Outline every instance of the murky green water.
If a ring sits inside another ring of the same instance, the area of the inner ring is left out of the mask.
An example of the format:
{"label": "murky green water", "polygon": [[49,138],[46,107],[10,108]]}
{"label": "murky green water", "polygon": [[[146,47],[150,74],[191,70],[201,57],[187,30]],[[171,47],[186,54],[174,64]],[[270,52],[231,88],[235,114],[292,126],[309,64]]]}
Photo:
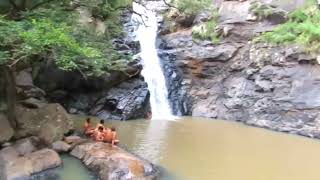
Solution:
{"label": "murky green water", "polygon": [[61,157],[63,161],[63,166],[59,167],[60,168],[53,169],[43,173],[37,175],[32,178],[32,180],[98,180],[81,162],[81,161],[71,156],[67,155],[62,155]]}
{"label": "murky green water", "polygon": [[95,180],[98,178],[95,178],[83,164],[77,159],[73,157],[67,155],[63,155],[65,156],[62,156],[63,162],[63,167],[58,169],[57,168],[57,173],[61,179],[62,180]]}
{"label": "murky green water", "polygon": [[258,128],[249,127],[239,123],[224,121],[210,120],[198,118],[184,118],[177,121],[152,121],[142,120],[122,122],[116,121],[106,123],[110,125],[116,126],[119,133],[121,144],[129,150],[148,160],[165,168],[171,176],[177,179],[188,180],[298,180],[320,180],[320,174],[319,167],[320,161],[320,141],[297,136],[279,133]]}

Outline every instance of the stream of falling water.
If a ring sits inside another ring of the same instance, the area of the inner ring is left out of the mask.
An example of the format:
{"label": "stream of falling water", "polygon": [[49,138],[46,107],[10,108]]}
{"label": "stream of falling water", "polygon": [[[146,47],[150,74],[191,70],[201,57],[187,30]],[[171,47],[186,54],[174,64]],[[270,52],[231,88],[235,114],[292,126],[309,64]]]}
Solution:
{"label": "stream of falling water", "polygon": [[150,101],[152,112],[152,119],[160,119],[171,120],[175,118],[172,113],[168,100],[168,93],[166,85],[166,82],[161,65],[160,60],[158,56],[156,44],[156,39],[157,35],[158,25],[157,19],[155,13],[151,10],[146,9],[145,7],[137,3],[133,3],[133,10],[142,16],[135,14],[132,15],[132,20],[138,24],[135,32],[137,39],[140,43],[141,51],[140,56],[142,60],[143,66],[142,74],[148,84],[148,88],[150,92]]}

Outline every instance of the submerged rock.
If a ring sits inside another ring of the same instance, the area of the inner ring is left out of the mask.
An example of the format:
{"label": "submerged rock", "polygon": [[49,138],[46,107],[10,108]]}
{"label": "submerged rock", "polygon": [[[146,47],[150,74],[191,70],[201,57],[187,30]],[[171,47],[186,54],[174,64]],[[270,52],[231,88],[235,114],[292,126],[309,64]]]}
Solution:
{"label": "submerged rock", "polygon": [[81,159],[88,168],[97,173],[98,176],[103,180],[115,180],[119,179],[126,180],[133,179],[146,180],[157,179],[158,174],[158,170],[151,164],[141,159],[140,159],[118,147],[113,147],[109,144],[98,142],[89,142],[77,146],[72,150],[71,155]]}

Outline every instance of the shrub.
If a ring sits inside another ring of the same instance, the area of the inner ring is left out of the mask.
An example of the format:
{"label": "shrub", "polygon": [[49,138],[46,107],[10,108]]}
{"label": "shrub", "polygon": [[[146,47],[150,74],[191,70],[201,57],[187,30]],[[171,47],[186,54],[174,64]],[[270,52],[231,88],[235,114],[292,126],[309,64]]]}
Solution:
{"label": "shrub", "polygon": [[310,52],[314,52],[319,51],[320,45],[320,12],[316,4],[312,3],[305,7],[297,10],[289,14],[289,20],[285,23],[276,27],[273,31],[264,33],[259,37],[255,39],[255,42],[267,42],[275,44],[295,44],[302,45],[306,50]]}
{"label": "shrub", "polygon": [[205,10],[209,10],[212,5],[212,0],[176,0],[175,3],[180,12],[185,14],[192,15],[196,15],[200,13],[200,12]]}
{"label": "shrub", "polygon": [[219,18],[218,11],[216,10],[212,10],[212,15],[210,20],[199,25],[197,25],[192,28],[192,32],[193,38],[203,40],[210,40],[214,43],[220,42],[219,41],[219,35],[217,31],[218,21],[218,16]]}

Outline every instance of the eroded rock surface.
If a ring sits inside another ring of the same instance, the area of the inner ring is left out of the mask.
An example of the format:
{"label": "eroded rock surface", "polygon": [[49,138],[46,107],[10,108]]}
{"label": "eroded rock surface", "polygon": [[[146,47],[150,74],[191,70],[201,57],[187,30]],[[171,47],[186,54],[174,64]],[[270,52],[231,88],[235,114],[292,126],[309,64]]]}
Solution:
{"label": "eroded rock surface", "polygon": [[157,179],[158,170],[151,164],[145,161],[140,159],[129,153],[117,147],[113,147],[109,144],[98,142],[89,142],[76,146],[70,154],[82,160],[88,168],[97,173],[98,176],[103,180],[119,180],[117,179],[126,180],[146,180]]}
{"label": "eroded rock surface", "polygon": [[320,138],[319,120],[320,100],[320,91],[319,87],[320,69],[316,55],[309,55],[298,46],[276,46],[260,43],[253,43],[252,40],[261,33],[272,30],[280,22],[275,22],[272,15],[282,11],[286,14],[302,5],[306,1],[260,1],[271,6],[273,13],[267,17],[255,17],[251,9],[252,1],[230,1],[218,0],[214,2],[220,13],[219,25],[217,28],[221,30],[221,39],[219,43],[213,43],[209,41],[193,40],[191,28],[160,36],[162,41],[160,54],[164,64],[164,68],[169,87],[169,95],[176,113],[180,114],[241,121],[253,125],[307,136]]}

